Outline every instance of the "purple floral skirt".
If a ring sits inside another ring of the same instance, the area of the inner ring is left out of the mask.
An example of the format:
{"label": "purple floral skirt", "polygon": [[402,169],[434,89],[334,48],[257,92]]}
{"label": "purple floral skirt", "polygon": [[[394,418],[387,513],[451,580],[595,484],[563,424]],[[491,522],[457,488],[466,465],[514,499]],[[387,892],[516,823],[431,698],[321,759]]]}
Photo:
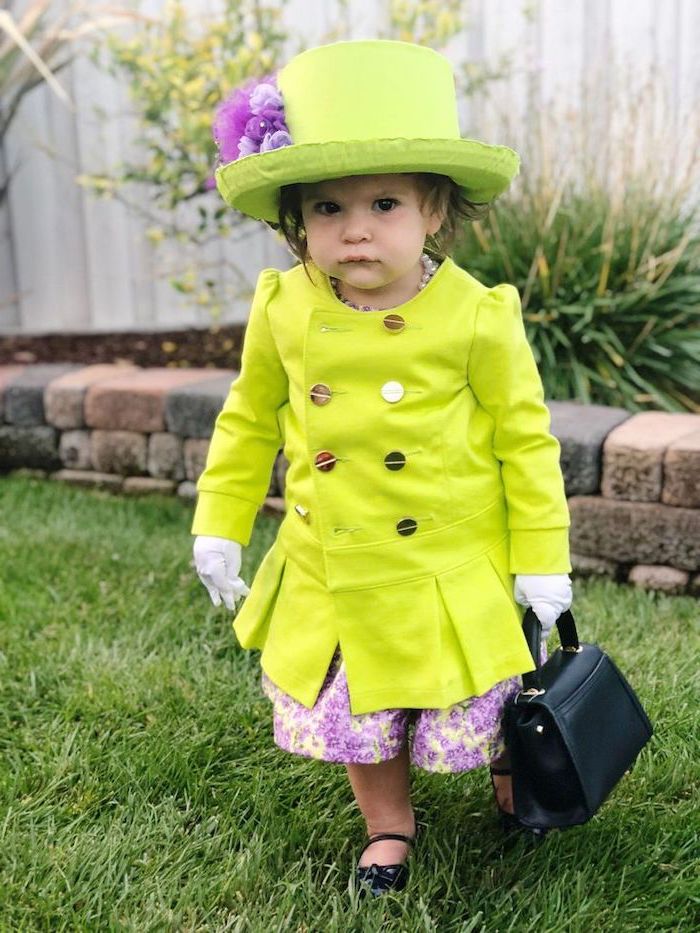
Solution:
{"label": "purple floral skirt", "polygon": [[262,689],[273,705],[274,744],[287,751],[301,756],[339,763],[377,763],[397,756],[408,740],[411,763],[429,772],[462,772],[484,765],[501,755],[505,748],[501,722],[504,706],[522,686],[521,677],[514,677],[500,682],[482,695],[468,698],[445,709],[390,709],[355,715],[351,714],[345,668],[337,648],[313,708],[308,708],[283,692],[262,672]]}

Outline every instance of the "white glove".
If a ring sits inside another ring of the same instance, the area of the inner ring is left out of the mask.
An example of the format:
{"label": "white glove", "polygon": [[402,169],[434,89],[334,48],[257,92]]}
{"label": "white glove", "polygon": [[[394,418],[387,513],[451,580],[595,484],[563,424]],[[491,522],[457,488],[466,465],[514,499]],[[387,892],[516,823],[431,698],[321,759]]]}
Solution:
{"label": "white glove", "polygon": [[241,567],[241,546],[238,542],[224,538],[212,536],[196,536],[193,547],[194,561],[198,576],[208,591],[214,605],[219,606],[222,600],[227,608],[231,610],[235,609],[235,600],[249,594],[249,588],[238,575]]}
{"label": "white glove", "polygon": [[531,607],[541,624],[543,641],[548,637],[557,619],[561,613],[570,608],[572,601],[571,581],[568,574],[525,575],[519,574],[515,576],[514,591],[514,597],[516,602],[522,606]]}

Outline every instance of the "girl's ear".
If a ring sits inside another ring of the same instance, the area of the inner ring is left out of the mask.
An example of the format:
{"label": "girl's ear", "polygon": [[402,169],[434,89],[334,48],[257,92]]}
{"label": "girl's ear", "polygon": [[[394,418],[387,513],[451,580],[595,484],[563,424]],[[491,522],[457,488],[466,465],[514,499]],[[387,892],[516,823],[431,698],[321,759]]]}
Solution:
{"label": "girl's ear", "polygon": [[430,236],[434,236],[440,229],[444,220],[444,212],[433,212],[428,216],[427,233]]}

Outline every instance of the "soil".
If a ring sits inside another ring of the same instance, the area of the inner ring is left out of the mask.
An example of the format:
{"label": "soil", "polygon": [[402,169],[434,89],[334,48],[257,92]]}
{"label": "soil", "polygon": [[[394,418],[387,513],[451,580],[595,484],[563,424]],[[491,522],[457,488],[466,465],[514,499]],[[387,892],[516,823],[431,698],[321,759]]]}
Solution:
{"label": "soil", "polygon": [[195,367],[237,369],[240,363],[240,352],[245,325],[232,325],[204,330],[193,329],[172,331],[95,333],[86,334],[0,335],[0,365],[54,362],[90,364],[128,361],[143,367],[159,367],[182,368]]}

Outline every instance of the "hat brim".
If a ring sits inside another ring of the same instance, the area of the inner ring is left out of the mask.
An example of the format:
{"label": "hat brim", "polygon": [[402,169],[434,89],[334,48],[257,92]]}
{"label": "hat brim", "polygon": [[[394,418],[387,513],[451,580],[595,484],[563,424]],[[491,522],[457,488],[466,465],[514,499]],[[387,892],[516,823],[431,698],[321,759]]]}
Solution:
{"label": "hat brim", "polygon": [[489,144],[469,139],[380,139],[372,140],[295,144],[262,153],[246,156],[218,167],[215,174],[218,189],[225,201],[236,210],[257,219],[273,222],[278,221],[279,191],[283,185],[320,181],[352,175],[418,172],[428,172],[450,176],[463,190],[467,198],[478,203],[488,202],[502,193],[518,173],[520,162],[518,154],[509,147]]}

